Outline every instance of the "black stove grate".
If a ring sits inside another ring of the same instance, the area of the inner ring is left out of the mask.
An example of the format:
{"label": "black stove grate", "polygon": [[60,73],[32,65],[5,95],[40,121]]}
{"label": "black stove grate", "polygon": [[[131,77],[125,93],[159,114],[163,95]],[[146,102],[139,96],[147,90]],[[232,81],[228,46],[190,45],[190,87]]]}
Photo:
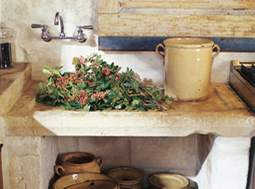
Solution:
{"label": "black stove grate", "polygon": [[255,65],[253,64],[249,66],[247,66],[243,64],[241,65],[241,69],[238,69],[238,70],[243,77],[254,87],[255,87]]}

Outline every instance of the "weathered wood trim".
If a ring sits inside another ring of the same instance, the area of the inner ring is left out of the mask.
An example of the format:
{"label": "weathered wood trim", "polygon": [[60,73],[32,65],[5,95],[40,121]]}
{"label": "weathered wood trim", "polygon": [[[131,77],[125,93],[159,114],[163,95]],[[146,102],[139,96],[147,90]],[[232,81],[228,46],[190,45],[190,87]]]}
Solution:
{"label": "weathered wood trim", "polygon": [[99,36],[162,36],[160,37],[169,36],[189,36],[212,37],[223,37],[246,38],[255,38],[255,16],[251,15],[242,15],[244,16],[236,15],[186,15],[154,14],[98,14],[98,22]]}
{"label": "weathered wood trim", "polygon": [[133,7],[140,8],[183,8],[190,9],[188,8],[199,9],[254,9],[255,7],[255,1],[253,0],[216,0],[218,1],[212,0],[124,0],[124,7],[129,8],[135,8]]}
{"label": "weathered wood trim", "polygon": [[161,42],[166,38],[170,37],[179,36],[202,37],[211,39],[221,46],[222,51],[255,52],[255,0],[167,0],[98,0],[98,23],[99,45],[100,50],[154,50],[156,45]]}
{"label": "weathered wood trim", "polygon": [[[125,37],[121,36],[117,37],[111,36],[107,36],[109,37],[99,37],[99,50],[108,51],[155,51],[157,45],[162,42],[169,37]],[[221,49],[221,52],[255,52],[255,38],[207,38],[210,39],[215,42],[214,43],[219,45]]]}
{"label": "weathered wood trim", "polygon": [[253,9],[208,9],[195,9],[175,8],[153,8],[155,9],[149,8],[122,8],[119,14],[149,14],[147,15],[154,14],[158,14],[185,15],[251,15],[255,16],[255,10]]}

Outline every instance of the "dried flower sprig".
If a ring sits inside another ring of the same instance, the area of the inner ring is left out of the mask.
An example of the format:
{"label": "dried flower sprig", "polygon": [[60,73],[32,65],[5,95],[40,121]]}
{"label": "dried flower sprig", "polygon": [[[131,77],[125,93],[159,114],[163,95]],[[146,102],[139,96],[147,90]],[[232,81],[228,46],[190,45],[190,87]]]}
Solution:
{"label": "dried flower sprig", "polygon": [[160,89],[156,86],[150,87],[142,85],[136,78],[132,69],[127,68],[126,72],[120,72],[121,68],[113,63],[109,64],[105,61],[101,59],[101,56],[94,53],[86,58],[82,56],[73,59],[73,63],[75,67],[75,73],[66,72],[62,74],[59,71],[63,66],[58,66],[52,69],[48,66],[44,66],[43,72],[50,77],[44,83],[39,83],[39,89],[35,90],[38,93],[36,97],[36,102],[42,102],[48,105],[57,106],[61,105],[70,110],[81,109],[88,111],[105,110],[115,109],[136,110],[146,111],[150,109],[154,110],[155,109],[161,111],[169,109],[172,100],[167,96],[164,95],[164,89]]}

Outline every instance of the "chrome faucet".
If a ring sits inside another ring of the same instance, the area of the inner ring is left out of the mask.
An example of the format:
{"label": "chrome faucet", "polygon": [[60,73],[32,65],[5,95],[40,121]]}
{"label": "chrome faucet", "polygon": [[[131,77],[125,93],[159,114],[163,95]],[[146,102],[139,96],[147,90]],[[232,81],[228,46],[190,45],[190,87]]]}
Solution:
{"label": "chrome faucet", "polygon": [[58,25],[59,23],[59,19],[60,21],[60,27],[61,31],[60,34],[60,38],[64,38],[65,37],[64,28],[63,20],[62,15],[61,17],[58,11],[55,16],[54,23],[54,25]]}
{"label": "chrome faucet", "polygon": [[42,32],[41,37],[45,42],[47,42],[51,41],[52,37],[50,33],[48,32],[47,28],[48,26],[47,25],[33,24],[30,26],[33,28],[42,28]]}
{"label": "chrome faucet", "polygon": [[81,43],[85,42],[87,40],[87,36],[84,34],[82,29],[93,29],[93,27],[92,25],[78,26],[76,27],[78,28],[77,35],[72,37],[66,37],[64,31],[64,27],[62,15],[61,17],[58,11],[55,16],[54,23],[54,25],[58,25],[60,21],[60,27],[61,31],[59,36],[53,36],[48,32],[47,27],[49,26],[45,25],[37,24],[32,24],[31,27],[34,28],[42,28],[42,32],[41,37],[45,42],[48,42],[52,40],[53,39],[74,39],[80,42]]}

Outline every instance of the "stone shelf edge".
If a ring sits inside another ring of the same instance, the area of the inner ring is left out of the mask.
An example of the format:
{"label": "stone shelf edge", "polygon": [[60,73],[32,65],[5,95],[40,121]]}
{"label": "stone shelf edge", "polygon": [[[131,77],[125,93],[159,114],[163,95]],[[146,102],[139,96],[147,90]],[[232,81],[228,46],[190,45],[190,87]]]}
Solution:
{"label": "stone shelf edge", "polygon": [[210,99],[199,102],[173,102],[169,111],[163,112],[157,112],[153,111],[145,112],[108,111],[87,112],[85,111],[69,111],[65,110],[61,107],[50,107],[43,104],[35,102],[36,93],[31,90],[37,88],[39,81],[32,81],[30,85],[10,111],[4,118],[6,135],[11,136],[119,136],[162,137],[187,136],[195,133],[206,134],[212,134],[217,136],[232,137],[251,137],[255,135],[255,117],[235,94],[229,86],[224,84],[211,84]]}
{"label": "stone shelf edge", "polygon": [[13,63],[14,67],[10,69],[0,69],[0,115],[6,115],[7,113],[16,102],[22,94],[23,91],[28,85],[31,80],[31,73],[32,67],[30,63],[15,63],[17,62]]}

